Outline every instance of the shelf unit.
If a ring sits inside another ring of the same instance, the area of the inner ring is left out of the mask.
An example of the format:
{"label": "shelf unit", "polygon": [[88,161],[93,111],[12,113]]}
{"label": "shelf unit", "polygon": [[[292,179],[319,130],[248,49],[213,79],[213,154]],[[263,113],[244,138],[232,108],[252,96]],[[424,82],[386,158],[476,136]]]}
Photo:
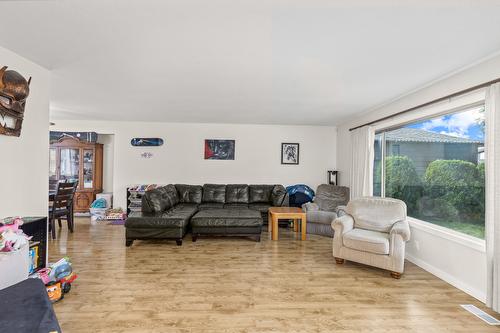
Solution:
{"label": "shelf unit", "polygon": [[38,259],[35,271],[36,272],[43,268],[47,267],[48,257],[48,247],[47,236],[48,226],[46,217],[22,217],[24,224],[19,227],[23,232],[29,236],[33,236],[29,243],[32,245],[38,241]]}
{"label": "shelf unit", "polygon": [[138,185],[132,185],[127,188],[127,216],[132,212],[140,212],[142,204],[142,197],[146,191],[151,190],[158,187],[163,186],[159,184],[140,184]]}

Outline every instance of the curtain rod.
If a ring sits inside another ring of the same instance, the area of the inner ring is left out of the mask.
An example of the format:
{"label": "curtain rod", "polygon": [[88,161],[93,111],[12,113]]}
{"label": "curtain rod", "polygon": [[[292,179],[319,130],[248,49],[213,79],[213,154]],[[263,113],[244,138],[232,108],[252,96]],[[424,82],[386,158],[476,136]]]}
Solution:
{"label": "curtain rod", "polygon": [[381,118],[373,121],[368,122],[363,124],[349,129],[349,132],[359,128],[370,125],[404,114],[426,106],[446,100],[457,96],[477,90],[499,82],[500,82],[500,78],[498,78],[493,80],[459,91],[433,100],[401,111]]}

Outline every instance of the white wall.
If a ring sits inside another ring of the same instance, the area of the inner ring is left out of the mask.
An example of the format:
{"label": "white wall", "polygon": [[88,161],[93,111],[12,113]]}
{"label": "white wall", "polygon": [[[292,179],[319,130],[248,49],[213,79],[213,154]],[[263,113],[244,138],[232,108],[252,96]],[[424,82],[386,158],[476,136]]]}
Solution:
{"label": "white wall", "polygon": [[[249,184],[268,183],[289,184],[305,183],[315,189],[319,184],[326,182],[327,170],[336,168],[336,128],[319,126],[287,126],[265,125],[168,123],[114,122],[72,121],[55,120],[54,130],[83,131],[93,131],[104,134],[114,134],[113,189],[115,206],[126,207],[126,185],[145,183],[184,183],[193,184],[216,183],[245,183]],[[204,160],[204,139],[236,139],[235,161]],[[281,142],[300,142],[300,165],[281,165]],[[162,137],[166,143],[160,147],[131,147],[130,140],[135,137]],[[141,152],[151,152],[154,156],[149,159],[141,158]]]}
{"label": "white wall", "polygon": [[24,119],[20,138],[0,135],[0,173],[2,177],[0,189],[0,218],[13,215],[30,216],[47,216],[48,198],[48,152],[49,140],[48,136],[49,118],[49,102],[50,80],[49,71],[0,46],[0,66],[7,66],[11,69],[17,71],[27,78],[32,77],[30,88],[30,94],[27,100]]}
{"label": "white wall", "polygon": [[[439,232],[431,231],[412,224],[412,240],[408,245],[407,258],[423,268],[467,292],[480,300],[484,301],[486,289],[486,262],[484,250],[484,242],[464,241],[455,237],[448,237]],[[340,172],[344,175],[340,180],[341,184],[348,185],[349,179],[351,154],[349,149],[350,141],[349,128],[407,109],[432,100],[500,77],[500,56],[497,55],[475,65],[449,76],[411,94],[402,97],[388,104],[353,119],[347,123],[338,127],[338,136],[337,165]],[[426,111],[420,110],[404,117],[406,121],[410,117],[417,118]],[[387,122],[396,124],[397,120],[391,120]]]}
{"label": "white wall", "polygon": [[417,222],[413,223],[411,223],[412,240],[407,243],[406,258],[410,261],[485,303],[486,295],[486,262],[484,242],[478,242],[472,238],[466,235],[460,236],[455,233],[448,233],[445,231],[435,231],[438,229],[433,226],[423,226]]}

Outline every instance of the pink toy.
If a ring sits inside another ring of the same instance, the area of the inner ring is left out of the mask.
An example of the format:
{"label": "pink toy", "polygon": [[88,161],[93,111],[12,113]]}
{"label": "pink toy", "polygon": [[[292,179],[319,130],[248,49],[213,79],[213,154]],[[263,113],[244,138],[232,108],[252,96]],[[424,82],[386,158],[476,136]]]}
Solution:
{"label": "pink toy", "polygon": [[23,224],[25,222],[19,217],[14,217],[12,221],[7,224],[0,223],[0,234],[7,230],[11,230],[15,232],[17,232],[19,228],[19,226]]}
{"label": "pink toy", "polygon": [[23,219],[17,217],[7,224],[0,223],[0,252],[9,252],[19,250],[22,246],[26,245],[31,238],[24,234],[20,228],[19,230],[19,226],[23,224]]}
{"label": "pink toy", "polygon": [[48,268],[44,268],[40,270],[35,274],[37,275],[39,279],[41,279],[44,284],[47,285],[50,281],[51,283],[51,278],[49,277],[50,269]]}

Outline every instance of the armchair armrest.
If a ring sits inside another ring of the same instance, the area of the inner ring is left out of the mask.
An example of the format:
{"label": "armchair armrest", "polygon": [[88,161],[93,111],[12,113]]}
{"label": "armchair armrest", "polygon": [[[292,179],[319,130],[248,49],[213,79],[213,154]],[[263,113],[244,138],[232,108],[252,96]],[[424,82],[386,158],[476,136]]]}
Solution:
{"label": "armchair armrest", "polygon": [[342,235],[351,230],[354,228],[354,220],[352,216],[350,215],[344,215],[335,219],[331,224],[332,228],[334,229],[336,234]]}
{"label": "armchair armrest", "polygon": [[401,235],[402,239],[406,242],[410,239],[410,230],[408,222],[405,219],[404,221],[400,221],[395,223],[392,227],[392,228],[390,232],[391,237],[394,234]]}
{"label": "armchair armrest", "polygon": [[347,206],[343,205],[339,205],[339,207],[338,205],[335,211],[339,217],[345,215],[347,215]]}
{"label": "armchair armrest", "polygon": [[319,206],[316,203],[312,202],[308,202],[302,205],[303,212],[304,211],[306,212],[311,211],[317,211],[319,210]]}

